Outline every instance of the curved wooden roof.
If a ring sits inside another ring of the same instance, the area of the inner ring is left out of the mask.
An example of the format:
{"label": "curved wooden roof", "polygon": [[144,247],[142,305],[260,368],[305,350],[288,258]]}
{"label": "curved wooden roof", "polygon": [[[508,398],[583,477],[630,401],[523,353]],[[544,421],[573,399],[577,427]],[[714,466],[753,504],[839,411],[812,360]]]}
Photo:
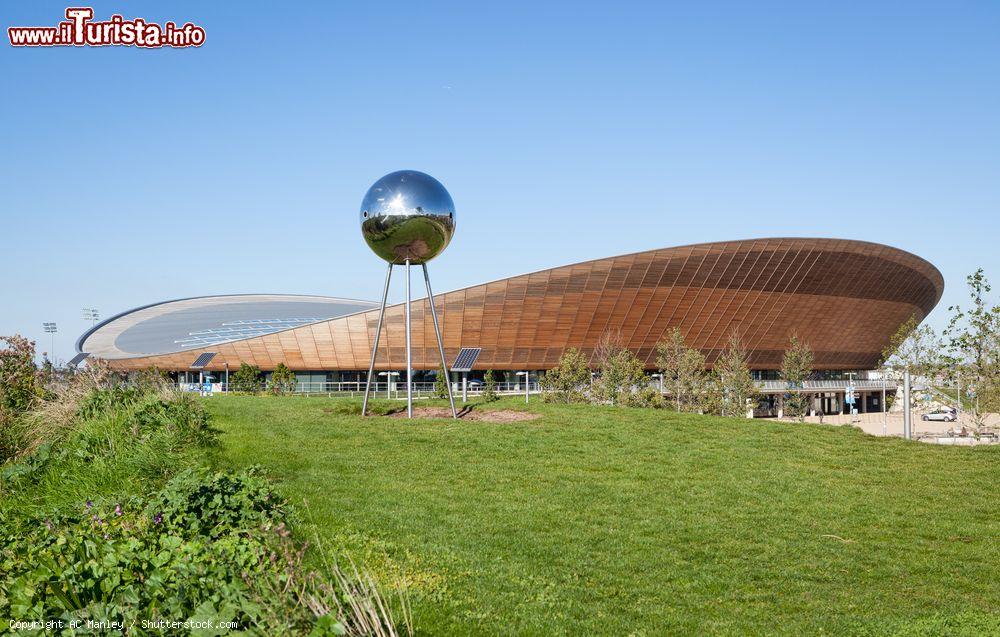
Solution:
{"label": "curved wooden roof", "polygon": [[[605,331],[619,330],[625,344],[651,368],[655,367],[655,343],[678,326],[690,344],[703,350],[711,364],[734,329],[743,333],[754,369],[778,368],[790,335],[796,334],[814,350],[816,369],[866,369],[876,367],[880,353],[900,324],[915,313],[921,320],[935,307],[943,291],[943,277],[932,264],[903,250],[872,243],[836,239],[772,238],[691,245],[661,249],[563,266],[439,294],[435,300],[450,365],[460,347],[482,347],[476,369],[544,369],[555,365],[565,348],[575,347],[589,354]],[[379,310],[371,310],[280,332],[184,353],[113,361],[117,368],[138,369],[154,365],[166,369],[186,369],[202,351],[218,352],[208,369],[234,368],[244,361],[270,370],[281,361],[297,370],[367,369]],[[438,367],[436,344],[427,300],[413,302],[413,360],[417,370]],[[387,307],[386,325],[377,360],[378,369],[405,368],[403,305]]]}

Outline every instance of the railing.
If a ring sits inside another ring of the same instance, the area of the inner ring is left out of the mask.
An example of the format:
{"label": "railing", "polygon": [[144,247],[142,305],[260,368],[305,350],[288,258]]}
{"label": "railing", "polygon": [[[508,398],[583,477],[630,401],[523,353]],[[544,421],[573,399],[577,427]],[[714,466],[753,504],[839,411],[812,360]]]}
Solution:
{"label": "railing", "polygon": [[[297,382],[293,393],[308,395],[319,395],[358,396],[364,394],[366,382],[362,381],[354,382]],[[371,396],[378,398],[405,398],[407,389],[405,382],[372,382]],[[226,393],[229,389],[225,383],[213,383],[204,385],[197,383],[177,383],[177,389],[181,391],[206,393]],[[499,394],[523,394],[526,386],[522,383],[497,382],[494,390]],[[434,396],[435,391],[435,382],[413,382],[413,394],[418,397]],[[481,395],[485,386],[478,384],[468,386],[467,391],[468,395]],[[542,390],[537,382],[531,382],[528,387],[528,393],[538,393]],[[453,395],[460,396],[462,389],[461,382],[452,382]],[[211,388],[206,392],[206,386]],[[261,391],[267,391],[266,386]]]}
{"label": "railing", "polygon": [[791,386],[788,381],[780,380],[765,380],[757,383],[761,391],[767,393],[830,391],[845,392],[847,387],[851,387],[856,391],[886,390],[893,391],[897,388],[896,382],[891,380],[808,380],[803,382],[801,387]]}

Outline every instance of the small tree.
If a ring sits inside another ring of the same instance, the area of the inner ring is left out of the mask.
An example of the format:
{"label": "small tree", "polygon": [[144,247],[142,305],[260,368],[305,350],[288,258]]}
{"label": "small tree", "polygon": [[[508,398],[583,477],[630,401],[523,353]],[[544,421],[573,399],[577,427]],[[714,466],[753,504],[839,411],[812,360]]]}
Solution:
{"label": "small tree", "polygon": [[940,371],[943,365],[941,354],[942,342],[929,325],[921,325],[915,313],[899,326],[882,353],[882,366],[889,375],[895,378],[902,378],[903,372],[908,371],[913,375],[931,377]]}
{"label": "small tree", "polygon": [[581,402],[584,398],[584,390],[591,380],[590,370],[585,356],[575,348],[569,348],[562,355],[557,366],[548,371],[542,378],[541,383],[546,392],[544,400],[564,403]]}
{"label": "small tree", "polygon": [[230,383],[232,390],[236,392],[252,393],[256,393],[260,391],[262,387],[261,371],[259,367],[255,365],[252,366],[245,362],[242,362],[238,370],[231,376]]}
{"label": "small tree", "polygon": [[491,402],[497,400],[496,381],[493,370],[487,370],[484,376],[484,389],[482,393],[482,398],[484,401]]}
{"label": "small tree", "polygon": [[443,399],[448,397],[448,381],[447,374],[443,366],[441,366],[436,373],[434,388],[434,395],[438,398]]}
{"label": "small tree", "polygon": [[663,376],[663,382],[670,392],[674,394],[674,401],[677,411],[688,408],[695,403],[695,397],[703,392],[705,377],[705,357],[699,350],[687,347],[682,334],[678,328],[674,328],[670,336],[657,343],[657,364]]}
{"label": "small tree", "polygon": [[647,382],[642,363],[630,350],[621,345],[620,335],[609,331],[601,338],[595,351],[595,356],[600,364],[600,376],[594,384],[593,389],[596,397],[603,402],[609,402],[613,405],[618,404],[627,393],[631,393],[635,387],[641,389]]}
{"label": "small tree", "polygon": [[681,362],[688,349],[683,336],[679,328],[675,327],[668,338],[660,340],[656,345],[657,353],[657,365],[661,374],[663,374],[663,383],[673,392],[677,411],[681,411],[682,393],[682,383],[680,375]]}
{"label": "small tree", "polygon": [[748,355],[740,332],[733,331],[729,339],[727,348],[715,362],[707,398],[706,410],[726,416],[737,416],[745,413],[747,402],[757,396],[758,390],[748,367]]}
{"label": "small tree", "polygon": [[296,378],[294,373],[281,361],[275,368],[271,375],[268,390],[274,395],[282,395],[293,392],[296,387]]}
{"label": "small tree", "polygon": [[781,369],[781,376],[790,391],[784,395],[784,410],[801,422],[803,422],[808,409],[809,397],[801,391],[804,383],[812,373],[812,366],[814,358],[812,350],[805,344],[800,341],[797,336],[792,335],[783,357]]}
{"label": "small tree", "polygon": [[971,305],[970,309],[964,310],[959,306],[948,307],[954,313],[944,334],[949,340],[949,347],[954,368],[962,373],[963,378],[971,386],[974,397],[971,412],[976,426],[982,426],[985,422],[985,414],[1000,410],[1000,307],[989,305],[985,296],[991,291],[991,287],[982,268],[967,277]]}

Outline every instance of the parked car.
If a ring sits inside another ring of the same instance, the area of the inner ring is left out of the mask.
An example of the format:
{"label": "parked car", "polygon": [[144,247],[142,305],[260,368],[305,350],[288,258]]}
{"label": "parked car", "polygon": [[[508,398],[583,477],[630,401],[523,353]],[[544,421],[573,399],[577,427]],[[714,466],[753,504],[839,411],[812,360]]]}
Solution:
{"label": "parked car", "polygon": [[484,385],[483,381],[476,379],[469,379],[467,385],[469,389],[481,389]]}
{"label": "parked car", "polygon": [[921,419],[924,421],[932,421],[955,422],[957,419],[957,412],[953,409],[940,409],[929,413],[924,414]]}

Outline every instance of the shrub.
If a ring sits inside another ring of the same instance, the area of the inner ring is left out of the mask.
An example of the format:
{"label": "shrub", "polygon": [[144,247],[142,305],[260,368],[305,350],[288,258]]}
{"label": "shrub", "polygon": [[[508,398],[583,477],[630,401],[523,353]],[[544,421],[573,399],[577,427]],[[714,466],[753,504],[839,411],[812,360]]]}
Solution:
{"label": "shrub", "polygon": [[491,402],[498,399],[498,395],[496,389],[496,378],[493,370],[487,370],[484,376],[484,388],[482,394],[482,398],[484,401]]}
{"label": "shrub", "polygon": [[569,348],[561,357],[557,366],[548,371],[542,378],[541,382],[543,389],[547,391],[542,398],[548,402],[572,403],[585,401],[586,397],[584,392],[591,380],[591,374],[587,358],[575,348]]}
{"label": "shrub", "polygon": [[251,366],[243,361],[237,371],[233,373],[230,382],[230,389],[235,392],[250,393],[258,393],[262,388],[262,374],[260,368],[255,365]]}
{"label": "shrub", "polygon": [[[296,378],[293,372],[282,362],[277,365],[271,375],[269,386],[269,391],[274,395],[281,395],[293,392],[296,387]],[[259,368],[257,372],[259,377]],[[242,364],[240,370],[243,369]]]}
{"label": "shrub", "polygon": [[433,391],[436,398],[443,399],[448,398],[448,376],[443,366],[437,370]]}
{"label": "shrub", "polygon": [[628,349],[620,345],[620,336],[605,334],[598,346],[596,355],[600,365],[600,376],[594,384],[594,394],[597,399],[604,402],[609,402],[613,405],[625,401],[629,394],[644,386],[647,381],[641,361]]}
{"label": "shrub", "polygon": [[34,343],[18,335],[0,337],[0,410],[12,416],[28,411],[41,398],[42,390],[34,360],[35,352]]}
{"label": "shrub", "polygon": [[631,407],[636,407],[662,409],[667,405],[665,397],[661,394],[657,388],[647,386],[639,391],[627,393],[624,400],[625,405]]}

